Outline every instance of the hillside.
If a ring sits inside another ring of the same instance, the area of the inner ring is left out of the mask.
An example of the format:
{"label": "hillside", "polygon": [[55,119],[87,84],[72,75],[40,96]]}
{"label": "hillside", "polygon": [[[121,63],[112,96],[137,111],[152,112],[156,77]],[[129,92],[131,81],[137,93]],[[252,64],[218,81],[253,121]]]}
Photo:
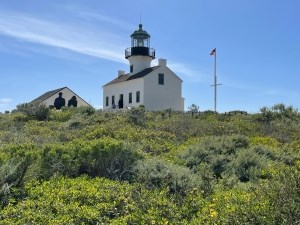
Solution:
{"label": "hillside", "polygon": [[237,112],[215,115],[209,112],[196,113],[156,112],[145,112],[142,107],[123,112],[113,113],[98,111],[88,108],[65,108],[60,111],[50,110],[41,106],[20,105],[12,113],[0,114],[0,224],[174,224],[300,224],[300,113],[292,107],[279,104],[270,108],[264,107],[256,114],[248,114]]}

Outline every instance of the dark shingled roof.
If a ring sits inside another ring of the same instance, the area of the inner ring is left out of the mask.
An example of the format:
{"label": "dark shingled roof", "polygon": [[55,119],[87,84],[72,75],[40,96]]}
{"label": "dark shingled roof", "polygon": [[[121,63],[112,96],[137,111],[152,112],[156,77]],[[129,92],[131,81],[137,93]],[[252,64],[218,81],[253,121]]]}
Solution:
{"label": "dark shingled roof", "polygon": [[123,82],[136,79],[141,78],[147,75],[152,72],[160,66],[153,66],[155,67],[151,67],[143,70],[142,71],[137,73],[130,76],[129,74],[125,74],[118,77],[108,83],[103,86],[105,86],[109,85]]}
{"label": "dark shingled roof", "polygon": [[40,96],[29,103],[40,103],[47,99],[56,94],[62,90],[66,88],[67,87],[63,87],[63,88],[56,89],[51,91],[49,91]]}

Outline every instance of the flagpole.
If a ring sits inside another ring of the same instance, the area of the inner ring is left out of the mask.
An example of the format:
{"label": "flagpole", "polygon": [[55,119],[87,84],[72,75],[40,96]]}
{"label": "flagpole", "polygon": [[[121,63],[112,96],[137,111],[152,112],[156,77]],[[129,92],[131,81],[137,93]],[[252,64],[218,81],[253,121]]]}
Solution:
{"label": "flagpole", "polygon": [[217,86],[219,85],[223,85],[222,84],[218,84],[217,81],[216,63],[217,53],[216,48],[215,48],[211,51],[210,55],[214,56],[214,84],[210,86],[214,86],[214,112],[216,115],[217,111]]}
{"label": "flagpole", "polygon": [[216,67],[216,62],[217,52],[215,48],[214,57],[215,55],[214,59],[215,57],[214,64],[214,111],[216,115],[217,112],[217,82]]}

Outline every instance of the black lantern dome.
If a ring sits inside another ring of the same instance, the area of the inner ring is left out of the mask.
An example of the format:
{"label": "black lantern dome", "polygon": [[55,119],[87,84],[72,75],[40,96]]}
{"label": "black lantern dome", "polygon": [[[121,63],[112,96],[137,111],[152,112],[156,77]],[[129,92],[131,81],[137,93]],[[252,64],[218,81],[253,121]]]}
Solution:
{"label": "black lantern dome", "polygon": [[152,58],[153,60],[155,57],[155,50],[151,48],[150,47],[150,36],[146,31],[142,29],[142,24],[139,24],[139,28],[131,34],[131,47],[126,49],[125,52],[125,57],[126,59],[132,56],[148,56]]}

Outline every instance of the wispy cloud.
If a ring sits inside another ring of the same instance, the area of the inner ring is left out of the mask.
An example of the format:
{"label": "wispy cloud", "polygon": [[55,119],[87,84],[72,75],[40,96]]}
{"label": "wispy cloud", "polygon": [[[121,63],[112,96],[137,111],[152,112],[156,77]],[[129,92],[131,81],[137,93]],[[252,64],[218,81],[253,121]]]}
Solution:
{"label": "wispy cloud", "polygon": [[77,15],[78,15],[85,18],[86,19],[91,19],[102,22],[108,23],[125,30],[132,30],[136,28],[135,26],[131,24],[124,21],[121,21],[104,15],[98,14],[91,12],[85,12],[78,10],[79,11]]}
{"label": "wispy cloud", "polygon": [[[75,52],[108,60],[128,64],[123,55],[124,41],[118,34],[122,33],[119,28],[128,29],[134,29],[134,26],[129,23],[112,18],[104,15],[81,11],[79,10],[74,10],[80,13],[75,14],[83,19],[83,22],[76,22],[68,23],[61,20],[57,21],[46,19],[37,18],[30,15],[15,13],[17,12],[6,12],[0,11],[0,35],[18,39],[18,40],[41,45],[64,49]],[[180,76],[184,76],[192,82],[202,82],[207,75],[199,71],[191,69],[189,66],[182,63],[170,62],[168,66]],[[33,52],[44,52],[48,50],[32,49]],[[28,49],[28,46],[24,45],[23,49]],[[114,25],[114,29],[112,30],[110,25]],[[95,25],[95,20],[99,21]]]}
{"label": "wispy cloud", "polygon": [[169,67],[173,69],[175,71],[179,73],[181,73],[188,77],[196,78],[197,77],[198,79],[202,79],[207,76],[203,73],[199,71],[191,69],[192,68],[185,65],[186,64],[171,62],[169,63]]}
{"label": "wispy cloud", "polygon": [[109,16],[99,13],[99,10],[97,13],[93,12],[89,9],[82,9],[86,6],[81,4],[80,4],[73,2],[71,3],[73,4],[61,5],[61,8],[65,11],[67,11],[72,14],[76,11],[76,15],[86,21],[90,21],[104,23],[109,24],[112,26],[120,28],[124,30],[129,30],[131,31],[136,28],[136,26],[126,21],[119,19],[113,18]]}
{"label": "wispy cloud", "polygon": [[102,30],[99,32],[91,31],[79,25],[75,25],[60,23],[56,23],[34,18],[28,15],[12,14],[9,15],[1,13],[0,18],[0,35],[12,37],[23,41],[61,48],[80,53],[105,59],[124,63],[125,61],[122,54],[120,54],[120,49],[125,48],[119,43],[121,42],[116,35]]}

